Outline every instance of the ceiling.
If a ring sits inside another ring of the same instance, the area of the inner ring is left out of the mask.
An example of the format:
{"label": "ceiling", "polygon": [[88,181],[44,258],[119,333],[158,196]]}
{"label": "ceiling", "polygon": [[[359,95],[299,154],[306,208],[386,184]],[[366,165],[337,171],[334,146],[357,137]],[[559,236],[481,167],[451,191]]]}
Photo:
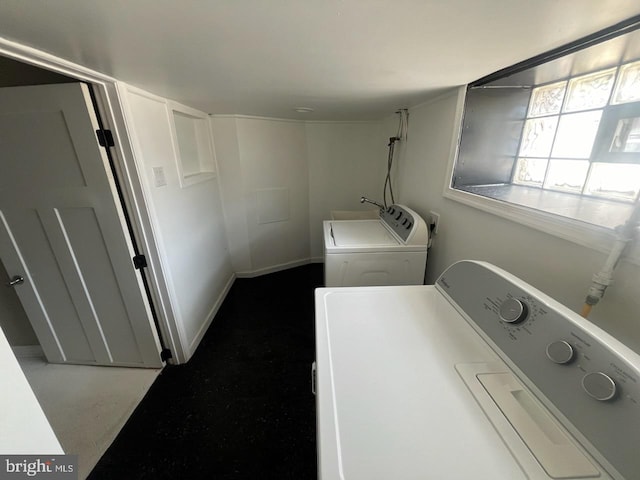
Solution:
{"label": "ceiling", "polygon": [[[0,5],[0,36],[42,50],[145,89],[210,113],[252,115],[320,120],[360,120],[377,119],[423,102],[452,87],[466,83],[639,14],[640,4],[637,0],[213,0],[28,0],[1,0]],[[309,107],[315,111],[304,114],[293,111],[297,107]]]}
{"label": "ceiling", "polygon": [[554,60],[548,61],[525,70],[521,70],[509,76],[504,76],[488,83],[487,86],[533,86],[556,81],[613,67],[640,59],[640,29],[619,35],[613,38],[562,56]]}

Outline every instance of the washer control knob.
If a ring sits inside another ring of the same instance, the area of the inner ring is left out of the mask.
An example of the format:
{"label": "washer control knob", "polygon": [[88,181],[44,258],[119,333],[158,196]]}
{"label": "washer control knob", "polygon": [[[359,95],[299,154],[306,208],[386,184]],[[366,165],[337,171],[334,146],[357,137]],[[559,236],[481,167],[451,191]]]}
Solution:
{"label": "washer control knob", "polygon": [[600,401],[606,401],[615,397],[617,390],[616,382],[603,372],[593,372],[585,375],[582,379],[582,385],[584,390],[593,398]]}
{"label": "washer control knob", "polygon": [[572,361],[574,357],[574,349],[568,342],[564,341],[557,341],[549,344],[546,349],[546,354],[549,359],[555,363],[560,364],[566,364]]}
{"label": "washer control knob", "polygon": [[509,323],[519,323],[525,320],[527,316],[528,312],[528,308],[524,303],[519,300],[513,298],[509,298],[503,302],[500,307],[499,314],[502,321]]}

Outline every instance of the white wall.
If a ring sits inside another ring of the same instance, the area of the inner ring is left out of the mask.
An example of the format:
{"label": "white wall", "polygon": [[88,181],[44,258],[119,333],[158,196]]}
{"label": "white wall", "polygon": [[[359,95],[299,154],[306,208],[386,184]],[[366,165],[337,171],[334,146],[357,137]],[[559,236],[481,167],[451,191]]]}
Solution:
{"label": "white wall", "polygon": [[[431,209],[441,214],[439,233],[434,239],[427,264],[427,281],[432,284],[440,273],[451,264],[462,259],[475,259],[489,261],[516,275],[575,311],[580,310],[593,274],[599,270],[606,257],[604,254],[443,197],[443,191],[456,109],[456,92],[454,91],[431,102],[410,111],[408,141],[396,150],[398,156],[396,162],[398,167],[397,190],[401,201],[427,218]],[[615,282],[608,290],[603,300],[593,310],[590,319],[635,350],[640,352],[640,268],[623,260],[616,271]],[[397,127],[397,118],[388,118],[384,129],[392,135]]]}
{"label": "white wall", "polygon": [[[381,122],[310,122],[237,116],[213,116],[211,120],[221,178],[227,228],[234,268],[242,276],[250,276],[322,259],[322,220],[330,218],[330,210],[355,210],[372,208],[359,204],[360,195],[380,198],[384,174],[385,154],[379,150],[386,144]],[[272,221],[264,221],[270,212]]]}
{"label": "white wall", "polygon": [[308,171],[304,127],[300,122],[249,118],[237,118],[237,129],[240,163],[242,169],[248,234],[250,239],[252,271],[266,271],[276,265],[286,265],[307,259],[309,255],[308,204]]}
{"label": "white wall", "polygon": [[212,116],[210,121],[215,144],[216,155],[220,178],[220,183],[228,244],[231,262],[235,272],[247,272],[252,270],[251,255],[251,249],[247,225],[243,171],[243,167],[240,161],[239,148],[236,117],[227,116],[218,117]]}
{"label": "white wall", "polygon": [[310,242],[311,256],[316,260],[321,260],[323,255],[322,221],[330,218],[331,210],[369,210],[376,207],[359,204],[361,195],[381,202],[385,171],[386,157],[384,150],[388,141],[385,137],[381,122],[307,122],[306,127],[307,156],[309,165]]}
{"label": "white wall", "polygon": [[[120,85],[128,124],[134,148],[135,160],[153,223],[154,233],[168,285],[180,342],[188,358],[195,350],[227,292],[234,278],[227,246],[219,187],[216,177],[181,188],[176,163],[176,146],[172,136],[168,103],[164,99],[124,85]],[[155,186],[152,167],[164,168],[166,186]]]}
{"label": "white wall", "polygon": [[305,263],[309,257],[308,203],[308,167],[306,159],[306,144],[304,124],[295,121],[235,116],[214,116],[211,120],[220,172],[229,243],[232,247],[232,258],[234,269],[239,276],[251,276]]}

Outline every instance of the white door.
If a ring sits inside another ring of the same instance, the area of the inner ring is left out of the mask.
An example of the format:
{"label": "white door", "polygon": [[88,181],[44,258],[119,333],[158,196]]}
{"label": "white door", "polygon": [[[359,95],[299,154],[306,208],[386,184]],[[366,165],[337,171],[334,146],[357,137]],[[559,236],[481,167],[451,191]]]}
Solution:
{"label": "white door", "polygon": [[133,249],[125,229],[121,206],[116,200],[115,185],[104,149],[97,142],[97,121],[86,84],[64,84],[6,88],[0,89],[0,257],[10,277],[23,277],[24,281],[14,285],[49,362],[60,363],[156,367],[162,367],[159,343],[141,280],[132,263]]}

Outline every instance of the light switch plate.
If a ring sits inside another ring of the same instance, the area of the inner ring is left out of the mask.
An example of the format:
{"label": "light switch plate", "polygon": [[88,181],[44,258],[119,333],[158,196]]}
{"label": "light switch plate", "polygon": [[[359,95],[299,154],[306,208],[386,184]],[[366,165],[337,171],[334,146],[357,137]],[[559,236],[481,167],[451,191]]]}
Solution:
{"label": "light switch plate", "polygon": [[154,182],[155,187],[159,187],[166,186],[167,184],[165,175],[163,167],[152,167]]}

